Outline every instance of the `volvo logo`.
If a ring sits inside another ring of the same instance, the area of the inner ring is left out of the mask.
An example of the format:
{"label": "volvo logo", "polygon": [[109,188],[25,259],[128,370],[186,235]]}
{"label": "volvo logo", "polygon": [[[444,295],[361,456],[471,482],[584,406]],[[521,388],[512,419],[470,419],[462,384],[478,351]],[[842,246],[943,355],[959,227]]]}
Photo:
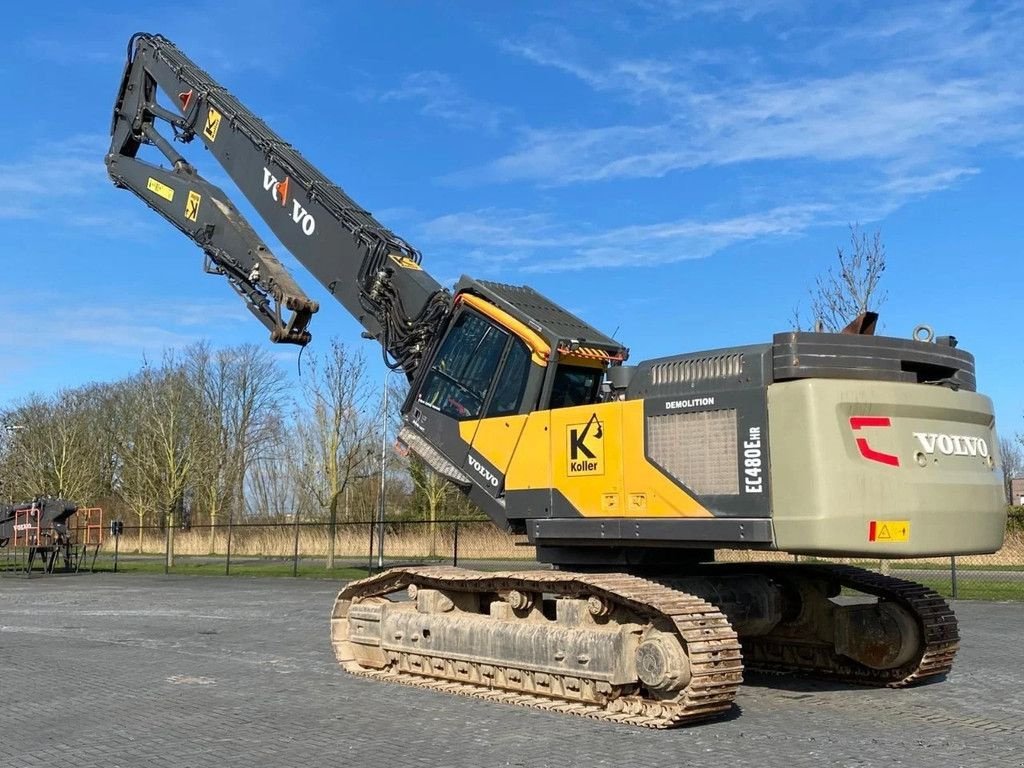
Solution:
{"label": "volvo logo", "polygon": [[941,433],[932,433],[914,432],[913,434],[920,444],[924,453],[934,455],[937,451],[944,455],[950,456],[954,455],[958,456],[989,457],[989,446],[983,438],[960,435],[953,435]]}
{"label": "volvo logo", "polygon": [[[271,194],[272,199],[283,207],[287,208],[289,199],[290,177],[285,177],[284,181],[280,181],[264,166],[263,188]],[[316,223],[314,218],[296,199],[292,199],[292,209],[290,213],[293,222],[300,227],[301,231],[307,236],[311,236],[315,230]]]}
{"label": "volvo logo", "polygon": [[485,479],[492,487],[497,488],[499,484],[499,479],[471,455],[468,455],[468,462],[472,469],[473,469]]}

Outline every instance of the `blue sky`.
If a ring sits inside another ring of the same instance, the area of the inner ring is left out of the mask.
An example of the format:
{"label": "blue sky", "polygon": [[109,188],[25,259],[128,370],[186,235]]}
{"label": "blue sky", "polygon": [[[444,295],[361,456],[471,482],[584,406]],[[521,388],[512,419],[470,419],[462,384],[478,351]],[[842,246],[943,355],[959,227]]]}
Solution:
{"label": "blue sky", "polygon": [[[613,1],[602,3],[187,3],[129,13],[125,4],[60,3],[7,12],[0,65],[7,115],[0,128],[0,294],[9,312],[8,330],[0,336],[0,406],[37,391],[120,377],[167,349],[207,338],[218,344],[266,341],[266,334],[221,279],[203,275],[201,252],[128,193],[112,189],[103,166],[111,109],[131,32],[160,32],[170,38],[379,219],[424,252],[424,265],[446,285],[462,274],[532,285],[630,346],[633,361],[677,352],[764,341],[787,327],[816,275],[833,263],[851,222],[881,230],[889,256],[882,330],[906,337],[919,322],[954,335],[977,357],[980,389],[994,398],[1003,435],[1024,428],[1024,346],[1019,329],[1024,283],[1021,258],[1024,160],[1024,5],[1018,2],[828,3],[792,0]],[[333,336],[364,346],[380,377],[377,350],[359,339],[359,328],[255,221],[321,308],[311,327],[318,345]],[[209,179],[228,187],[219,169],[197,145],[185,152]],[[293,365],[296,348],[276,350]]]}

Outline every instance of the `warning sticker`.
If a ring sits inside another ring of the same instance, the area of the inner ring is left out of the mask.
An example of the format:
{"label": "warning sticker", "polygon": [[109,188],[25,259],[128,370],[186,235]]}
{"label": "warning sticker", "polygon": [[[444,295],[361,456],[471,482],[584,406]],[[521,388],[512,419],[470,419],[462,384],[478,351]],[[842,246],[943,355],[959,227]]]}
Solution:
{"label": "warning sticker", "polygon": [[910,522],[906,520],[873,520],[869,522],[869,530],[868,537],[870,542],[905,542],[909,541],[910,528]]}
{"label": "warning sticker", "polygon": [[195,192],[190,190],[188,196],[185,207],[185,217],[194,222],[197,220],[198,212],[201,200],[201,195]]}
{"label": "warning sticker", "polygon": [[216,140],[217,135],[222,118],[221,113],[210,106],[204,125],[203,134],[208,140],[212,142]]}
{"label": "warning sticker", "polygon": [[600,475],[604,473],[604,453],[603,428],[595,412],[585,424],[567,425],[567,474],[571,476]]}
{"label": "warning sticker", "polygon": [[174,193],[174,189],[171,187],[166,185],[151,177],[147,180],[147,189],[159,196],[168,201],[173,201]]}
{"label": "warning sticker", "polygon": [[422,267],[414,260],[406,256],[401,256],[394,254],[389,254],[390,259],[392,260],[400,266],[407,269],[418,270],[422,270]]}

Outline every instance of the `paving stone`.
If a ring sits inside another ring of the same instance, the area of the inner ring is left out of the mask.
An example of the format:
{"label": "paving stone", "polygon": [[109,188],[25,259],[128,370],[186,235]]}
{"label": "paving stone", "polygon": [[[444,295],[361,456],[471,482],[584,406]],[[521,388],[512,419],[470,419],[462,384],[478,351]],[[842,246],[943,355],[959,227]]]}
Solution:
{"label": "paving stone", "polygon": [[339,583],[325,581],[96,574],[32,579],[0,578],[0,768],[104,765],[112,767],[264,766],[471,767],[727,766],[739,765],[937,768],[943,766],[1024,768],[1024,603],[957,602],[963,640],[955,669],[946,681],[902,691],[853,688],[776,676],[748,675],[733,714],[719,721],[668,732],[651,732],[368,681],[343,674],[334,661],[328,641],[328,617]]}

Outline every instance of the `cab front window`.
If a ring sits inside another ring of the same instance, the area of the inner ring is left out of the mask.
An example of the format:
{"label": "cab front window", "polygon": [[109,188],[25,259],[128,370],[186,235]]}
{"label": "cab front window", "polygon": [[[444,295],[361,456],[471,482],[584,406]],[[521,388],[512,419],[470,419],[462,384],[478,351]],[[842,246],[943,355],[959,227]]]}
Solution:
{"label": "cab front window", "polygon": [[458,420],[480,418],[485,400],[509,337],[508,333],[475,313],[466,311],[457,317],[425,379],[418,398],[420,402]]}

